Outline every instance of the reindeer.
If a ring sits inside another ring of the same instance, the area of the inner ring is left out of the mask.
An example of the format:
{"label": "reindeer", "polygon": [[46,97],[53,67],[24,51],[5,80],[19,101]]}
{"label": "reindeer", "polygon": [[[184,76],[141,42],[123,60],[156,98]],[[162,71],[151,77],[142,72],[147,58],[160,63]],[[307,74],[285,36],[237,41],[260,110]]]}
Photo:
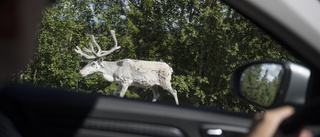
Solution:
{"label": "reindeer", "polygon": [[[85,67],[80,70],[80,75],[85,76],[97,72],[103,75],[106,80],[110,82],[114,82],[118,83],[118,87],[116,89],[113,93],[114,97],[120,92],[121,99],[125,94],[129,86],[146,87],[151,87],[153,92],[153,98],[152,102],[155,102],[160,96],[158,90],[158,86],[160,86],[167,91],[172,94],[174,98],[177,105],[179,104],[177,95],[177,91],[172,88],[170,83],[171,77],[173,71],[171,67],[167,64],[163,62],[149,61],[126,59],[115,61],[103,61],[102,57],[106,56],[111,53],[120,48],[117,43],[117,41],[114,30],[111,30],[111,34],[114,41],[114,47],[107,51],[102,51],[100,47],[96,41],[93,35],[91,35],[91,39],[96,46],[98,50],[97,52],[94,50],[93,45],[89,42],[90,49],[84,48],[83,47],[83,51],[77,46],[75,52],[79,53],[82,56],[83,60],[92,60]],[[86,54],[82,51],[93,54],[91,55]]]}

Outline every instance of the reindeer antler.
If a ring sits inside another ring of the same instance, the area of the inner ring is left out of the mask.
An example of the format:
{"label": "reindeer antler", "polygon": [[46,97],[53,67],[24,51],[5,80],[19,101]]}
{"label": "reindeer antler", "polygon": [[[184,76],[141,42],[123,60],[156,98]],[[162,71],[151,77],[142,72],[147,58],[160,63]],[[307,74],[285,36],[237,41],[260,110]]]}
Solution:
{"label": "reindeer antler", "polygon": [[[75,50],[74,48],[75,52],[76,52],[80,54],[83,58],[83,60],[93,60],[97,58],[97,57],[93,55],[89,55],[84,53],[83,52],[77,45]],[[92,51],[87,49],[88,48],[83,48],[84,51],[90,53],[92,53]]]}
{"label": "reindeer antler", "polygon": [[[114,47],[107,51],[101,51],[101,50],[99,46],[99,45],[96,44],[96,45],[101,52],[99,54],[100,58],[101,57],[105,56],[115,51],[116,50],[121,48],[122,47],[118,46],[117,41],[115,34],[115,32],[116,31],[112,30],[110,32],[113,38],[114,42]],[[95,40],[94,41],[93,39],[94,43],[96,43]]]}
{"label": "reindeer antler", "polygon": [[91,35],[91,38],[93,42],[97,47],[98,48],[98,52],[95,52],[92,44],[90,43],[89,42],[90,49],[84,48],[83,47],[83,51],[93,54],[91,55],[90,55],[83,53],[81,49],[77,46],[76,47],[75,52],[79,53],[85,60],[94,60],[94,59],[102,57],[107,55],[111,53],[120,48],[122,47],[118,46],[117,41],[115,34],[115,32],[116,31],[112,30],[110,32],[113,38],[114,42],[114,47],[109,50],[105,51],[102,51],[100,47],[96,41],[93,35]]}

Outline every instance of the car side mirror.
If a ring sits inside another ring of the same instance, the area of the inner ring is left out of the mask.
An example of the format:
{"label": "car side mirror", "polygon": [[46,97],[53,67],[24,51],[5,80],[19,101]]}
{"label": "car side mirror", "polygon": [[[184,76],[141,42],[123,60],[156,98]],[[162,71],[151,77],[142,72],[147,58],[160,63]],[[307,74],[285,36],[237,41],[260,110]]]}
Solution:
{"label": "car side mirror", "polygon": [[300,105],[304,105],[305,103],[307,93],[307,89],[311,73],[309,69],[301,65],[291,62],[278,62],[266,61],[262,62],[261,61],[257,62],[253,62],[245,65],[237,69],[234,74],[234,89],[237,95],[241,98],[251,103],[259,106],[265,108],[270,108],[275,107],[281,105],[285,103],[290,103]]}

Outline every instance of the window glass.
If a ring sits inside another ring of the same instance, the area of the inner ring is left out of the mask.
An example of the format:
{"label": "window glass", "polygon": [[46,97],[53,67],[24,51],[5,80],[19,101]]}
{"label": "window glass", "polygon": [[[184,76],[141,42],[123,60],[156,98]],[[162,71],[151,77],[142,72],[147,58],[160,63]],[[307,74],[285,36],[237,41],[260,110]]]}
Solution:
{"label": "window glass", "polygon": [[[90,37],[91,33],[102,50],[109,50],[115,45],[109,30],[115,30],[117,42],[121,48],[104,57],[103,61],[116,62],[119,68],[127,64],[118,63],[123,59],[128,59],[163,62],[168,64],[172,68],[171,85],[177,92],[180,104],[189,104],[195,106],[203,106],[232,111],[260,111],[261,109],[248,104],[235,97],[231,85],[233,71],[239,66],[249,61],[266,59],[271,60],[283,60],[298,61],[285,50],[275,41],[254,24],[231,8],[218,0],[143,0],[116,0],[112,1],[78,0],[61,0],[46,9],[43,13],[43,18],[37,33],[38,44],[34,55],[26,69],[12,76],[12,80],[17,82],[30,83],[54,88],[61,87],[68,88],[78,92],[91,92],[112,95],[118,84],[114,82],[109,82],[99,73],[95,72],[84,77],[79,74],[80,70],[86,66],[89,61],[83,61],[80,55],[73,50],[78,46],[81,50],[85,47],[90,50],[89,43],[92,43],[96,51],[98,50]],[[154,80],[155,75],[149,71],[134,72],[138,65],[134,65],[124,71],[136,73],[126,73],[117,78],[119,71],[115,72],[109,79],[121,81],[126,81],[125,77],[131,77],[147,83]],[[124,97],[142,99],[151,101],[153,97],[152,88],[143,88],[130,85]],[[160,97],[157,101],[174,102],[173,96],[163,88],[159,87]],[[108,65],[100,65],[95,68],[111,70]],[[154,65],[151,63],[141,68],[152,70]],[[158,78],[164,69],[157,69]]]}

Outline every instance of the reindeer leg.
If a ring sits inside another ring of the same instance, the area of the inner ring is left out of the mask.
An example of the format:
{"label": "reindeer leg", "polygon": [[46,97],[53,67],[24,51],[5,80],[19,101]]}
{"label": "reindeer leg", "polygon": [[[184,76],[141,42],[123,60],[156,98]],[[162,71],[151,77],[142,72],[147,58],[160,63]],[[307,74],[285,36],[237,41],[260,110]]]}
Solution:
{"label": "reindeer leg", "polygon": [[114,92],[113,91],[113,96],[117,96],[117,95],[122,88],[122,85],[120,83]]}
{"label": "reindeer leg", "polygon": [[178,96],[177,95],[177,91],[172,88],[170,83],[166,84],[166,86],[162,86],[165,90],[169,91],[173,96],[177,105],[179,105]]}
{"label": "reindeer leg", "polygon": [[121,98],[124,96],[128,88],[131,84],[133,81],[130,79],[123,78],[119,76],[120,80],[121,78],[122,87],[120,95]]}
{"label": "reindeer leg", "polygon": [[177,106],[178,104],[179,106],[178,96],[177,95],[177,91],[172,88],[168,90],[173,96],[175,100]]}
{"label": "reindeer leg", "polygon": [[156,85],[155,84],[152,88],[153,94],[153,98],[152,102],[156,102],[156,101],[160,96],[160,95],[158,91],[158,86]]}
{"label": "reindeer leg", "polygon": [[173,89],[172,88],[173,93],[171,94],[173,95],[175,99],[176,105],[179,105],[178,96],[177,95],[177,91]]}
{"label": "reindeer leg", "polygon": [[130,85],[124,84],[126,85],[122,85],[121,94],[120,92],[120,96],[122,99],[125,94],[129,86]]}

